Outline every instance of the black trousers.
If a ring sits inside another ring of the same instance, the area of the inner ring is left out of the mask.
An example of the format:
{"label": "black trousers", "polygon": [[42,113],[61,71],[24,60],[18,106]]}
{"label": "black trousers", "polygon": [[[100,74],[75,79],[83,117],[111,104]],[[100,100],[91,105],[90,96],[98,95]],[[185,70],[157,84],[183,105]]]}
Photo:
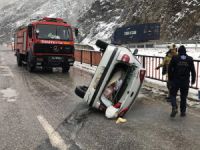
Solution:
{"label": "black trousers", "polygon": [[171,93],[170,95],[171,89],[172,85],[171,87],[171,81],[168,80],[167,83],[168,93],[168,97],[172,98],[171,97]]}
{"label": "black trousers", "polygon": [[171,104],[173,108],[178,108],[176,98],[178,90],[180,90],[180,100],[181,98],[180,105],[180,111],[182,112],[186,112],[186,100],[188,95],[189,85],[189,81],[185,81],[175,80],[171,82],[171,87],[170,91],[171,97]]}

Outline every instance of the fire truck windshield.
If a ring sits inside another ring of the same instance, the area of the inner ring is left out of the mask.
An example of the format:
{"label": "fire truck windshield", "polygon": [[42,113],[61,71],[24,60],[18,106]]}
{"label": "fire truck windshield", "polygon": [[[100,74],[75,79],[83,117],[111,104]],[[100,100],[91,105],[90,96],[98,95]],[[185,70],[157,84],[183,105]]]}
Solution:
{"label": "fire truck windshield", "polygon": [[71,40],[71,31],[69,27],[62,26],[50,25],[37,25],[36,32],[38,40],[39,39],[55,40],[63,40],[67,41]]}

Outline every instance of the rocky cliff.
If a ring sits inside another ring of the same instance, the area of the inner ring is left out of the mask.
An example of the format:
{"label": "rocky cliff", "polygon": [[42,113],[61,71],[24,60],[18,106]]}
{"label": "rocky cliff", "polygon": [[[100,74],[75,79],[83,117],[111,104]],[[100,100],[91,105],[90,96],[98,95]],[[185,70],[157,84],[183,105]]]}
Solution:
{"label": "rocky cliff", "polygon": [[154,23],[156,22],[161,24],[161,41],[180,40],[200,40],[200,0],[138,0],[99,0],[101,1],[96,0],[88,11],[80,17],[79,21],[79,25],[82,31],[82,35],[84,40],[88,42],[91,38],[95,39],[102,38],[109,41],[110,37],[113,32],[115,28],[127,25],[143,23]]}
{"label": "rocky cliff", "polygon": [[35,19],[45,17],[58,17],[62,18],[69,23],[75,26],[80,13],[83,11],[86,12],[87,10],[88,5],[89,5],[95,0],[77,0],[73,1],[69,0],[36,0],[32,1],[28,0],[14,0],[16,1],[11,1],[12,3],[5,4],[4,7],[0,6],[0,43],[6,42],[10,42],[11,40],[12,32],[19,26],[23,24],[28,24],[30,21],[30,19]]}
{"label": "rocky cliff", "polygon": [[75,1],[67,0],[36,0],[32,1],[26,0],[16,0],[12,3],[10,3],[0,8],[0,43],[10,41],[12,33],[19,25],[29,22],[32,18],[48,16],[51,17],[59,17],[63,18],[68,22],[78,26],[80,28],[81,38],[84,42],[94,41],[97,39],[101,39],[109,41],[111,36],[116,28],[127,25],[145,23],[161,23],[161,41],[180,40],[200,40],[200,0],[73,0]]}

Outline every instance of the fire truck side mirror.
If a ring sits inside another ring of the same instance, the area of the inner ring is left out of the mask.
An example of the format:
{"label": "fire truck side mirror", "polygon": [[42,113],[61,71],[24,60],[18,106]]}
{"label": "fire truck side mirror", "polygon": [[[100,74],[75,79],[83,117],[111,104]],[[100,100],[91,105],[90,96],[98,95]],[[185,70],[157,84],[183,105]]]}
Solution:
{"label": "fire truck side mirror", "polygon": [[32,25],[29,25],[28,28],[28,34],[29,38],[32,38]]}
{"label": "fire truck side mirror", "polygon": [[79,33],[78,28],[73,29],[75,30],[75,35],[77,38],[78,35],[78,31]]}
{"label": "fire truck side mirror", "polygon": [[35,32],[36,36],[40,35],[39,34],[39,29],[36,29]]}

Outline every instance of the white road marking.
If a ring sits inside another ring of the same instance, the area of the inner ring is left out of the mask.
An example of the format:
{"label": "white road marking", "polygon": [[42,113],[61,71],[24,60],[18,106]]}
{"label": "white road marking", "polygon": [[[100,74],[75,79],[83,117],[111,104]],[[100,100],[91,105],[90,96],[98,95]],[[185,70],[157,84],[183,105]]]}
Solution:
{"label": "white road marking", "polygon": [[53,147],[55,147],[59,149],[60,150],[65,150],[69,149],[70,146],[67,146],[62,138],[59,134],[59,133],[54,130],[54,129],[43,116],[39,115],[38,117],[37,115],[37,118],[42,126],[43,126],[44,129],[48,135],[51,143]]}
{"label": "white road marking", "polygon": [[7,102],[15,102],[17,100],[13,98],[14,99],[8,99]]}
{"label": "white road marking", "polygon": [[15,90],[11,88],[6,88],[8,89],[0,90],[0,94],[1,92],[3,94],[3,98],[7,100],[9,102],[15,102],[16,100],[17,94],[16,90]]}
{"label": "white road marking", "polygon": [[1,73],[0,74],[1,76],[5,76],[14,77],[14,76],[11,70],[8,66],[0,66]]}

